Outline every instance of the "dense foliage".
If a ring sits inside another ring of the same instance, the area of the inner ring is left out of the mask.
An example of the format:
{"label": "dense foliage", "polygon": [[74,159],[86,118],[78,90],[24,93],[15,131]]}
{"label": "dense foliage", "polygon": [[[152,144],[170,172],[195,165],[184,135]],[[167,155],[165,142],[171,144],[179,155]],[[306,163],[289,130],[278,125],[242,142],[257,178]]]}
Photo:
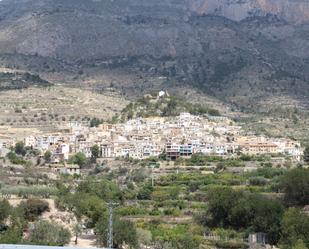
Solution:
{"label": "dense foliage", "polygon": [[217,226],[225,228],[231,227],[238,230],[241,229],[245,229],[249,233],[253,233],[262,232],[268,234],[268,241],[272,244],[276,244],[279,240],[281,225],[281,220],[283,212],[283,206],[277,201],[271,200],[256,194],[249,194],[242,192],[235,191],[229,188],[215,188],[208,191],[208,204],[206,218],[201,221],[211,227],[215,227]]}
{"label": "dense foliage", "polygon": [[16,153],[11,151],[11,153],[10,151],[7,155],[8,160],[9,159],[12,164],[15,164],[24,165],[28,162],[21,157],[17,156],[17,154]]}
{"label": "dense foliage", "polygon": [[283,191],[285,194],[285,200],[288,205],[309,205],[309,169],[306,169],[298,168],[287,172],[282,178],[280,182],[281,187]]}
{"label": "dense foliage", "polygon": [[131,103],[125,107],[122,111],[120,119],[123,121],[131,119],[137,117],[145,117],[143,118],[154,116],[160,116],[164,117],[177,116],[182,112],[187,112],[194,115],[204,115],[206,114],[214,116],[221,116],[218,110],[205,106],[198,104],[194,104],[187,102],[182,99],[172,96],[170,97],[166,97],[155,100],[149,97],[145,97],[139,100],[135,103]]}
{"label": "dense foliage", "polygon": [[294,208],[289,208],[284,214],[282,222],[282,235],[280,241],[281,244],[284,249],[286,248],[290,248],[300,243],[300,240],[308,249],[309,247],[309,216],[303,213],[299,210]]}

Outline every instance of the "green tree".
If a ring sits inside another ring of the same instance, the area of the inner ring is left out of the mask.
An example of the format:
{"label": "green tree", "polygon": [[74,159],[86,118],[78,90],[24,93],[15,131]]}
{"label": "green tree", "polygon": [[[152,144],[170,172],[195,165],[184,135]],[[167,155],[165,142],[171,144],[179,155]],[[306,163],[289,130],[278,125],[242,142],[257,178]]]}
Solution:
{"label": "green tree", "polygon": [[90,122],[90,127],[97,127],[104,122],[101,121],[103,120],[101,120],[97,118],[92,118]]}
{"label": "green tree", "polygon": [[[132,247],[133,248],[137,248],[138,244],[137,236],[137,232],[135,226],[133,225],[135,224],[130,221],[125,220],[121,220],[117,217],[116,216],[113,223],[114,241],[114,248],[120,248],[124,243]],[[101,218],[101,219],[96,225],[97,240],[99,244],[106,247],[107,246],[108,230],[108,218],[109,217],[105,216]]]}
{"label": "green tree", "polygon": [[51,160],[52,155],[51,151],[47,150],[44,154],[44,159],[46,162],[50,162]]}
{"label": "green tree", "polygon": [[309,169],[297,168],[289,171],[283,176],[281,178],[280,182],[280,186],[283,191],[285,194],[285,200],[286,204],[291,205],[308,205],[309,203]]}
{"label": "green tree", "polygon": [[102,216],[102,214],[106,213],[106,206],[102,200],[99,197],[85,193],[76,193],[72,199],[74,208],[73,211],[77,218],[80,219],[85,217],[88,219],[87,222],[87,226],[90,227],[94,227],[95,225]]}
{"label": "green tree", "polygon": [[73,227],[73,231],[75,238],[74,242],[76,246],[78,243],[78,238],[81,234],[82,233],[82,229],[80,225],[81,224],[77,224]]}
{"label": "green tree", "polygon": [[227,219],[230,226],[231,226],[235,229],[246,229],[253,232],[262,232],[267,233],[269,243],[275,244],[279,241],[279,237],[281,229],[281,221],[283,213],[283,208],[281,204],[277,201],[268,199],[262,196],[255,194],[246,194],[237,199],[235,204],[231,208]]}
{"label": "green tree", "polygon": [[11,210],[10,220],[11,224],[10,226],[10,230],[15,230],[15,232],[20,231],[21,235],[23,234],[23,230],[27,227],[28,223],[25,216],[25,212],[24,208],[20,205]]}
{"label": "green tree", "polygon": [[78,152],[69,159],[69,163],[71,163],[79,165],[80,167],[84,166],[87,162],[87,158],[85,154],[81,152]]}
{"label": "green tree", "polygon": [[16,154],[24,156],[26,153],[26,151],[25,146],[23,142],[17,142],[15,146],[15,150],[14,148]]}
{"label": "green tree", "polygon": [[133,247],[133,248],[137,248],[138,245],[137,240],[137,234],[135,226],[131,221],[121,220],[116,219],[114,226],[115,230],[115,234],[114,236],[115,240],[115,244],[116,248],[124,243],[125,243]]}
{"label": "green tree", "polygon": [[262,232],[267,233],[269,241],[272,245],[278,243],[281,226],[281,221],[283,213],[283,206],[277,201],[268,199],[262,196],[255,194],[251,194],[235,191],[230,188],[214,188],[208,192],[208,204],[206,220],[201,222],[207,225],[215,227],[232,228],[240,230],[245,229],[252,232]]}
{"label": "green tree", "polygon": [[176,99],[177,98],[171,98],[168,102],[166,108],[165,106],[163,110],[162,111],[162,116],[175,116],[179,114],[179,111],[177,109],[178,103]]}
{"label": "green tree", "polygon": [[243,193],[234,191],[230,188],[214,188],[210,190],[209,190],[207,194],[208,200],[209,200],[208,205],[208,213],[210,217],[209,224],[209,225],[214,226],[221,226],[225,227],[230,225],[230,219],[231,207],[232,207],[236,206],[239,199],[242,195],[242,194]]}
{"label": "green tree", "polygon": [[101,199],[107,202],[113,200],[118,202],[123,200],[123,195],[118,186],[118,185],[111,181],[105,178],[97,179],[96,179],[89,178],[84,181],[80,183],[77,189],[77,193],[87,193],[85,194],[96,196]]}
{"label": "green tree", "polygon": [[74,213],[78,219],[87,218],[87,227],[94,227],[102,215],[102,214],[106,212],[106,207],[105,202],[114,201],[121,202],[123,198],[122,193],[119,188],[115,183],[104,178],[98,180],[89,177],[84,181],[80,183],[76,190],[74,194],[70,193],[69,189],[62,184],[58,184],[57,202],[59,206],[63,208],[67,208],[74,212]]}
{"label": "green tree", "polygon": [[11,207],[8,201],[6,200],[1,200],[0,203],[0,225],[7,217],[8,219],[8,217],[10,213]]}
{"label": "green tree", "polygon": [[293,245],[292,249],[308,249],[302,240],[298,240],[294,246]]}
{"label": "green tree", "polygon": [[278,201],[274,200],[268,199],[259,195],[254,194],[250,200],[254,200],[248,205],[252,207],[248,209],[251,214],[255,214],[253,218],[249,222],[247,225],[248,229],[255,232],[263,232],[267,234],[269,244],[277,244],[279,240],[280,236],[281,228],[281,222],[284,210],[282,206]]}
{"label": "green tree", "polygon": [[284,249],[292,248],[293,246],[297,245],[297,244],[300,239],[304,243],[306,247],[309,247],[309,217],[305,214],[304,214],[299,210],[295,208],[289,208],[284,214],[282,222],[282,233],[280,241],[280,243]]}
{"label": "green tree", "polygon": [[29,234],[29,240],[30,242],[38,245],[59,246],[63,246],[69,243],[71,238],[71,234],[69,230],[64,228],[58,224],[46,221],[39,221],[33,224],[33,228],[30,229]]}
{"label": "green tree", "polygon": [[100,152],[100,148],[96,143],[95,145],[91,147],[91,151],[92,157],[93,159],[97,159],[99,156]]}
{"label": "green tree", "polygon": [[153,188],[151,185],[152,184],[144,184],[139,190],[138,195],[137,193],[137,198],[140,200],[150,200],[152,196]]}

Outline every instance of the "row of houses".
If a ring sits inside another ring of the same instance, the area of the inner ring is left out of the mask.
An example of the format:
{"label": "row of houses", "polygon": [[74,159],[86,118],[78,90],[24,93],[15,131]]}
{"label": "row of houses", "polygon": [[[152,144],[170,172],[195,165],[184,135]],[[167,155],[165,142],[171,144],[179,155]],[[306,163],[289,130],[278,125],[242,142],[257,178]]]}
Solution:
{"label": "row of houses", "polygon": [[[196,153],[200,153],[208,155],[212,155],[225,156],[239,154],[257,155],[266,154],[281,154],[290,156],[297,161],[301,160],[302,155],[303,151],[298,142],[292,142],[289,140],[284,140],[284,139],[273,141],[257,141],[255,137],[254,139],[250,139],[245,143],[238,141],[234,142],[208,143],[197,145],[192,143],[184,144],[175,143],[171,142],[167,143],[166,150],[167,158],[174,160],[182,156],[190,156]],[[259,139],[264,140],[264,137]]]}

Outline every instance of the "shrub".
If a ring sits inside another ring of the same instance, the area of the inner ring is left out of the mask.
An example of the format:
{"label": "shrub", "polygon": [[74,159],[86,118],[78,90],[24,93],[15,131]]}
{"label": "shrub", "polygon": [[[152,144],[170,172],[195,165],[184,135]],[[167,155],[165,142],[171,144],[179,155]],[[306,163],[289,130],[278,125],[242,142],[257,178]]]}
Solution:
{"label": "shrub", "polygon": [[261,177],[253,177],[249,179],[249,184],[255,186],[263,186],[267,184],[267,180],[265,178]]}
{"label": "shrub", "polygon": [[144,230],[140,228],[137,228],[137,236],[139,244],[146,245],[151,245],[152,241],[152,233],[148,230]]}
{"label": "shrub", "polygon": [[20,205],[24,210],[24,214],[26,219],[30,221],[34,221],[35,220],[46,211],[49,211],[49,206],[48,202],[42,200],[36,199],[29,199],[26,201],[21,203]]}
{"label": "shrub", "polygon": [[154,190],[156,191],[152,192],[152,199],[156,201],[161,202],[169,199],[169,193],[165,192],[167,191],[161,190]]}
{"label": "shrub", "polygon": [[9,152],[7,155],[8,158],[12,164],[20,165],[24,165],[27,164],[27,161],[23,159],[22,158],[17,156],[15,152]]}
{"label": "shrub", "polygon": [[147,185],[142,186],[139,191],[137,197],[140,200],[150,200],[152,195],[153,189],[153,187],[149,184],[145,184]]}
{"label": "shrub", "polygon": [[122,207],[118,208],[116,212],[117,212],[118,215],[123,216],[130,216],[139,215],[143,215],[147,214],[147,211],[145,209],[137,208],[139,207],[129,206],[125,206],[127,207]]}
{"label": "shrub", "polygon": [[35,223],[34,223],[33,227],[30,229],[29,234],[29,240],[30,242],[38,245],[59,246],[63,246],[69,243],[71,238],[71,234],[70,231],[55,223],[53,223],[46,221],[39,221]]}
{"label": "shrub", "polygon": [[4,232],[0,234],[0,244],[21,244],[23,239],[22,237],[23,231],[19,228],[10,228]]}
{"label": "shrub", "polygon": [[180,215],[180,211],[178,209],[172,208],[167,208],[169,209],[164,209],[163,213],[165,214],[163,215],[174,216],[178,216]]}

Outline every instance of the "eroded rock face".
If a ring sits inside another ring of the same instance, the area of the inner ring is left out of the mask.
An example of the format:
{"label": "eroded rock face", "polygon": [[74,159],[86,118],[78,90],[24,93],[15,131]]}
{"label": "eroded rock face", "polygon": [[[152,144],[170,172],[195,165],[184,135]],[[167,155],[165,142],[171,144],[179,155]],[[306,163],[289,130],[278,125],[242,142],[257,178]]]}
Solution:
{"label": "eroded rock face", "polygon": [[291,23],[297,24],[307,22],[309,21],[309,2],[304,0],[189,0],[189,5],[191,10],[199,14],[213,14],[223,16],[232,20],[239,21],[251,16],[261,16],[269,14],[277,15],[278,17],[282,18]]}

